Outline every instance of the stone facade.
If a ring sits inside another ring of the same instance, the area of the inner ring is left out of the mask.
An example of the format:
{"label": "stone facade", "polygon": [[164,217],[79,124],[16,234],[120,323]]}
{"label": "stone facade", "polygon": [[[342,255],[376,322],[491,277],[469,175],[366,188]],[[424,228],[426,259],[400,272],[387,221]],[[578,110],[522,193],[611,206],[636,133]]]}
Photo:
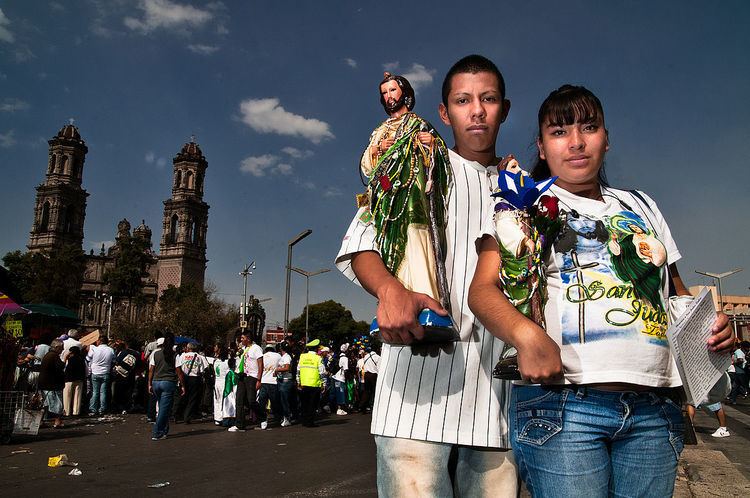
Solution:
{"label": "stone facade", "polygon": [[[147,276],[143,277],[143,294],[134,300],[116,298],[111,304],[111,320],[123,319],[134,323],[154,314],[161,293],[171,285],[177,287],[191,281],[203,287],[206,267],[206,238],[209,206],[203,200],[205,174],[208,164],[198,144],[192,140],[185,144],[173,160],[174,169],[171,197],[164,201],[164,212],[159,254],[152,252],[152,230],[143,222],[133,230],[132,235],[146,241],[148,257]],[[82,247],[87,193],[82,187],[83,167],[88,149],[77,128],[71,124],[63,127],[49,142],[49,160],[44,183],[38,186],[32,227],[28,247],[29,251],[45,251],[67,245]],[[114,267],[120,241],[130,236],[131,223],[124,219],[118,223],[116,243],[106,251],[104,245],[97,255],[93,250],[86,257],[86,265],[82,282],[79,316],[85,331],[107,327],[110,303],[103,277],[107,269]]]}

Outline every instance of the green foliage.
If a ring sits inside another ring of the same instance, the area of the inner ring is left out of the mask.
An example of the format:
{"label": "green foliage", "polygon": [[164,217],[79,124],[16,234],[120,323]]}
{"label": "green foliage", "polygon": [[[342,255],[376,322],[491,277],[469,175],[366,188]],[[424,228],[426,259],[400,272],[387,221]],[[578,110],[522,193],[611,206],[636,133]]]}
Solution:
{"label": "green foliage", "polygon": [[79,291],[81,287],[85,265],[85,256],[79,247],[71,245],[67,245],[58,249],[54,249],[48,252],[27,252],[15,251],[7,253],[3,258],[3,264],[12,274],[13,282],[21,293],[24,302],[31,303],[47,303],[60,305],[77,311],[79,303]]}
{"label": "green foliage", "polygon": [[239,318],[239,313],[234,307],[212,296],[212,289],[206,290],[194,284],[184,284],[178,288],[171,286],[164,291],[159,302],[159,306],[153,326],[154,330],[170,331],[176,335],[183,335],[192,337],[205,344],[211,344],[217,341],[224,341],[227,331],[238,326]]}
{"label": "green foliage", "polygon": [[113,296],[127,297],[132,298],[140,295],[143,287],[143,277],[148,276],[148,267],[156,262],[155,258],[147,251],[148,243],[141,238],[132,236],[118,238],[115,255],[115,266],[106,270],[103,277],[104,282]]}
{"label": "green foliage", "polygon": [[[320,303],[309,305],[309,329],[308,336],[310,340],[317,338],[323,342],[334,341],[338,342],[342,340],[360,336],[369,332],[369,325],[363,321],[356,321],[349,310],[339,303],[331,300]],[[300,316],[290,321],[289,330],[296,338],[303,339],[305,335],[305,326],[306,314],[304,309]]]}

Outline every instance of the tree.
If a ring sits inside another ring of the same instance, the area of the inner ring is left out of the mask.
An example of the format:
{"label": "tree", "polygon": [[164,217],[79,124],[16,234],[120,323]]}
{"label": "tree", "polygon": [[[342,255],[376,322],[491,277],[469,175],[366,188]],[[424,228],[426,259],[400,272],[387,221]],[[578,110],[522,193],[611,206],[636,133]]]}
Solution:
{"label": "tree", "polygon": [[148,276],[148,267],[157,261],[148,250],[149,246],[147,241],[140,237],[132,236],[123,236],[118,238],[114,254],[114,267],[107,269],[104,274],[103,280],[112,295],[116,297],[124,297],[131,298],[142,296],[143,278]]}
{"label": "tree", "polygon": [[195,284],[188,283],[178,287],[170,286],[163,292],[159,302],[159,306],[153,326],[157,329],[195,338],[204,344],[209,344],[219,341],[224,341],[226,331],[238,325],[239,318],[238,313],[232,306],[212,296],[213,288],[206,290]]}
{"label": "tree", "polygon": [[[333,341],[338,341],[363,335],[368,333],[369,329],[367,322],[355,320],[349,310],[339,303],[332,300],[328,300],[324,302],[310,305],[308,337],[312,340],[317,338],[324,342]],[[300,316],[289,322],[289,330],[296,338],[303,339],[305,335],[306,308]]]}
{"label": "tree", "polygon": [[27,252],[15,251],[7,253],[3,258],[3,263],[11,273],[15,284],[19,290],[25,302],[30,303],[49,303],[63,306],[77,311],[79,303],[79,295],[85,267],[85,255],[79,247],[72,245],[65,245],[46,252]]}

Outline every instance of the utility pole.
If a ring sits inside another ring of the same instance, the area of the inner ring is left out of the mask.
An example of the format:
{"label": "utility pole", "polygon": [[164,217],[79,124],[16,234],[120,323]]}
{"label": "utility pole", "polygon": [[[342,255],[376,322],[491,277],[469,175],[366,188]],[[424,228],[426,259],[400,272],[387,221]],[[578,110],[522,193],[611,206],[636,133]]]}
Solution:
{"label": "utility pole", "polygon": [[313,272],[308,272],[304,270],[294,267],[289,268],[295,272],[300,274],[306,277],[306,304],[305,311],[306,309],[305,332],[305,343],[309,342],[308,334],[309,328],[309,281],[310,277],[320,274],[325,273],[330,271],[330,269],[321,269],[317,271]]}
{"label": "utility pole", "polygon": [[284,323],[284,330],[285,334],[288,333],[289,317],[290,282],[291,278],[291,274],[292,250],[293,246],[312,233],[312,229],[306,229],[288,242],[288,255],[286,269],[286,279],[285,300]]}
{"label": "utility pole", "polygon": [[243,300],[241,306],[241,316],[240,327],[243,334],[247,326],[247,319],[246,315],[247,309],[247,282],[248,276],[252,275],[253,272],[250,270],[255,270],[256,266],[254,260],[250,264],[246,265],[239,275],[243,277]]}

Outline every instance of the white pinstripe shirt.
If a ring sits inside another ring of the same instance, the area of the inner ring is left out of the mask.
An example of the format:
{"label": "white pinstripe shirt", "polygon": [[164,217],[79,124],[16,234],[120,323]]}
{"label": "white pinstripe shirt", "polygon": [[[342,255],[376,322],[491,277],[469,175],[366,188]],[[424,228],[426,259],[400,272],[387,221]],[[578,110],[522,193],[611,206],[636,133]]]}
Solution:
{"label": "white pinstripe shirt", "polygon": [[[411,347],[384,345],[378,377],[371,430],[373,434],[463,445],[510,448],[507,427],[510,382],[492,379],[492,371],[504,345],[480,324],[468,307],[468,291],[478,258],[475,242],[482,232],[482,222],[486,214],[494,209],[494,201],[490,196],[491,190],[497,183],[497,167],[486,168],[477,162],[469,161],[450,150],[453,180],[448,196],[446,238],[447,242],[446,271],[449,284],[453,319],[459,327],[461,340],[448,347],[435,347],[427,354],[414,353]],[[336,265],[345,276],[358,283],[351,267],[351,256],[355,253],[368,250],[377,251],[374,227],[371,223],[366,225],[359,220],[360,210],[349,227],[336,260]]]}

